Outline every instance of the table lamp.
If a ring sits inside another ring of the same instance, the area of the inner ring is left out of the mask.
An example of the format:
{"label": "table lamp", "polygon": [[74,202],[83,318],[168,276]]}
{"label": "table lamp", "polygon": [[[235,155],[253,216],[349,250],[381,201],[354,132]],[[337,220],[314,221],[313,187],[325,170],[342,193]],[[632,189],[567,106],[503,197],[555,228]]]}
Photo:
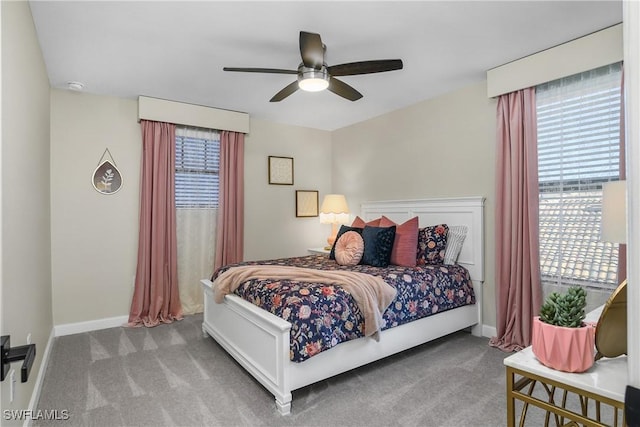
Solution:
{"label": "table lamp", "polygon": [[328,246],[324,249],[330,250],[336,240],[337,232],[337,224],[347,224],[350,219],[349,210],[345,196],[340,194],[326,194],[320,209],[319,215],[320,223],[325,224],[332,224],[332,229],[331,234],[327,239]]}
{"label": "table lamp", "polygon": [[[627,353],[627,296],[626,287],[627,283],[625,279],[614,291],[605,304],[596,327],[596,346],[597,352],[595,357],[596,361],[602,357],[616,357]],[[626,243],[626,181],[614,181],[603,184],[603,196],[601,226],[601,240],[616,243]]]}
{"label": "table lamp", "polygon": [[601,226],[601,240],[606,242],[617,243],[626,243],[626,180],[608,182],[603,184],[603,196]]}

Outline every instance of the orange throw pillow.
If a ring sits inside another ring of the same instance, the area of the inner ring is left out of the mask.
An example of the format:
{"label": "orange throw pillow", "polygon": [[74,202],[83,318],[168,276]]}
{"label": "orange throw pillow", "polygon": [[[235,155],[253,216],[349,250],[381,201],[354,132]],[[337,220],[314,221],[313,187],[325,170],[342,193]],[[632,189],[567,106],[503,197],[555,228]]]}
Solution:
{"label": "orange throw pillow", "polygon": [[391,264],[408,267],[416,267],[418,239],[419,221],[417,216],[408,220],[404,223],[400,225],[382,215],[379,227],[389,227],[395,225],[396,229],[395,238],[390,260]]}
{"label": "orange throw pillow", "polygon": [[364,241],[361,235],[355,231],[347,231],[341,235],[335,245],[335,260],[340,265],[356,266],[362,258],[364,250]]}
{"label": "orange throw pillow", "polygon": [[365,221],[358,216],[357,215],[351,226],[352,227],[363,228],[366,226],[379,227],[380,225],[381,218],[378,218],[365,223]]}

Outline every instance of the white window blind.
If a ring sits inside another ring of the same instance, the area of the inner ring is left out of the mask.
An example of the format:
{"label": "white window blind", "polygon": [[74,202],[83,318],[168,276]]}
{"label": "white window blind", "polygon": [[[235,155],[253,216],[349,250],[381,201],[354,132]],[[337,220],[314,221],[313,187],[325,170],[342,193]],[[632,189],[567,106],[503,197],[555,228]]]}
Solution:
{"label": "white window blind", "polygon": [[192,128],[178,127],[176,131],[175,190],[176,208],[218,208],[219,195],[220,138],[217,131]]}
{"label": "white window blind", "polygon": [[600,241],[600,226],[602,195],[602,183],[619,179],[620,138],[621,64],[614,64],[536,86],[538,146],[540,253],[541,271],[543,282],[551,282],[561,285],[578,284],[602,288],[614,288],[617,282],[618,245]]}

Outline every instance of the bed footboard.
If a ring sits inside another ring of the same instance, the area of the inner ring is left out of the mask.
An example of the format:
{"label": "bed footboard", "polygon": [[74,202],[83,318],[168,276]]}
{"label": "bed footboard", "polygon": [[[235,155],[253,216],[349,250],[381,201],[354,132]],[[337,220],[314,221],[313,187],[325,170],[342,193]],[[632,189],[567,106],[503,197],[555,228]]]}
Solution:
{"label": "bed footboard", "polygon": [[216,304],[213,299],[212,281],[208,280],[201,280],[205,295],[204,301],[205,307],[204,313],[203,330],[210,335],[239,363],[254,377],[275,396],[276,404],[279,412],[284,415],[290,413],[292,396],[290,386],[289,370],[285,368],[289,363],[290,341],[289,334],[291,327],[290,323],[263,310],[235,295],[226,295],[224,304]]}

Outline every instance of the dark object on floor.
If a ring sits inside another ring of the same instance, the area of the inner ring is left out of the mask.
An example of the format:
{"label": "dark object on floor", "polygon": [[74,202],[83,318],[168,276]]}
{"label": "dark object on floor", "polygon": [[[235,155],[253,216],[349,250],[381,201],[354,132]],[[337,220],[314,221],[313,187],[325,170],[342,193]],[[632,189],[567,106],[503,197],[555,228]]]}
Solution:
{"label": "dark object on floor", "polygon": [[628,427],[640,427],[640,389],[636,388],[632,386],[627,386],[625,396],[625,416]]}

